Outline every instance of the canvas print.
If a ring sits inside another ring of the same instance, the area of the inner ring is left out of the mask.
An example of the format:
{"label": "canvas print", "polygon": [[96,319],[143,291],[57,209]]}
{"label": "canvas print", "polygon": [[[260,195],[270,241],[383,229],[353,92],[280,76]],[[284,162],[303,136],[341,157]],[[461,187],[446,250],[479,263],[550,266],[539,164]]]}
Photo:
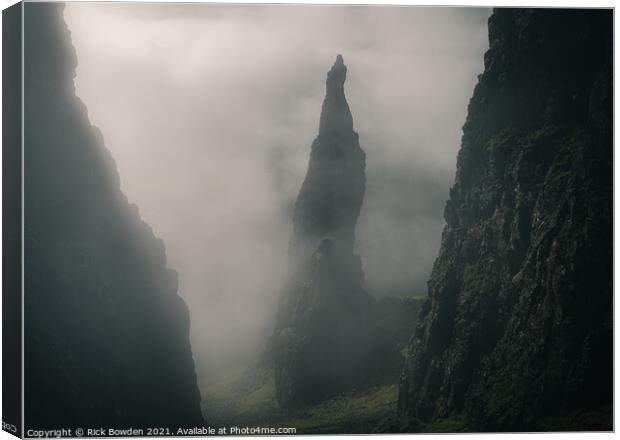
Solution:
{"label": "canvas print", "polygon": [[360,5],[86,2],[21,2],[3,11],[3,430],[20,437],[79,437],[613,431],[613,9],[445,7]]}

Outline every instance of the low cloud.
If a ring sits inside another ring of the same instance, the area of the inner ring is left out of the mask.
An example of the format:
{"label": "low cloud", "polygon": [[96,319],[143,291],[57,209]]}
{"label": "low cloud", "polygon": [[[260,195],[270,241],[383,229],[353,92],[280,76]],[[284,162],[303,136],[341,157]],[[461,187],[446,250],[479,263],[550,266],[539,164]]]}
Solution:
{"label": "low cloud", "polygon": [[206,380],[219,369],[239,365],[258,355],[271,329],[273,313],[286,268],[286,250],[290,234],[292,206],[306,171],[310,145],[317,132],[326,73],[338,53],[342,53],[349,72],[345,88],[362,148],[367,152],[368,189],[357,231],[357,249],[362,255],[368,289],[376,296],[398,293],[425,295],[425,284],[439,247],[443,206],[454,177],[456,158],[467,107],[488,44],[486,25],[489,9],[353,6],[82,3],[68,3],[65,14],[79,58],[75,89],[88,108],[91,122],[102,129],[107,146],[116,160],[125,194],[139,207],[142,216],[166,242],[169,265],[180,273],[180,293],[190,306],[192,321],[192,344],[201,380]]}

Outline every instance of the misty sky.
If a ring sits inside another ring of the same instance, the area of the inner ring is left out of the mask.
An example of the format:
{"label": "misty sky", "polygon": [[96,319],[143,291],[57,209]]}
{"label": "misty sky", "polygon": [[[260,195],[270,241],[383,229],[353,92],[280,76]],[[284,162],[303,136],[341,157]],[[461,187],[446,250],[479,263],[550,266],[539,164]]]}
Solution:
{"label": "misty sky", "polygon": [[467,107],[488,46],[486,22],[491,10],[478,8],[451,8],[331,6],[69,3],[64,11],[79,61],[75,82],[78,95],[84,100],[92,123],[100,128],[117,163],[124,192],[166,244],[169,266],[179,271],[180,292],[190,307],[192,322],[192,345],[201,381],[218,368],[243,363],[260,352],[271,329],[273,312],[286,267],[286,250],[291,228],[292,207],[306,170],[310,146],[317,132],[326,74],[340,52],[349,70],[345,89],[361,144],[367,155],[367,192],[357,230],[357,249],[362,255],[368,290],[376,296],[391,294],[425,295],[428,276],[439,247],[443,223],[443,207],[454,178],[456,158]]}

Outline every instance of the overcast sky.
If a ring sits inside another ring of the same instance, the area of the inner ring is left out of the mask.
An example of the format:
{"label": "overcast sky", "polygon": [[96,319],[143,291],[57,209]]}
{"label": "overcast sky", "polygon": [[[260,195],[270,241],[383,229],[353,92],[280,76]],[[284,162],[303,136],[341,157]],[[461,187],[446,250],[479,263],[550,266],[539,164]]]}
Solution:
{"label": "overcast sky", "polygon": [[192,343],[201,381],[217,368],[244,362],[260,351],[271,328],[273,311],[285,271],[292,207],[306,170],[310,146],[317,132],[326,74],[340,52],[349,70],[345,89],[361,144],[367,155],[367,192],[357,230],[357,249],[361,253],[369,291],[376,296],[391,294],[426,295],[426,282],[438,250],[443,224],[443,207],[454,178],[456,158],[467,107],[488,46],[486,23],[490,9],[460,8],[163,4],[69,3],[64,11],[79,61],[75,83],[77,94],[84,100],[92,123],[100,128],[118,166],[124,192],[139,207],[142,216],[166,243],[169,265],[179,272],[181,294],[191,307]]}

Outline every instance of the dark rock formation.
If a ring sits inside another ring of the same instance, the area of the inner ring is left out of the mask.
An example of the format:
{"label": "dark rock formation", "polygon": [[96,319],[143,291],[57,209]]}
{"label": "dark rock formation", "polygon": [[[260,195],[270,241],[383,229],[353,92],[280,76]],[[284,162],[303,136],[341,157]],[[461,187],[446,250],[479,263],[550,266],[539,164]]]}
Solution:
{"label": "dark rock formation", "polygon": [[327,77],[327,90],[321,115],[319,134],[312,145],[308,171],[295,206],[294,217],[294,232],[289,251],[290,274],[283,296],[273,343],[277,396],[281,405],[290,406],[322,399],[342,391],[368,384],[394,353],[377,332],[375,301],[362,287],[364,277],[359,256],[353,254],[354,230],[361,208],[365,187],[365,154],[359,145],[357,133],[353,131],[352,118],[344,93],[346,69],[340,54]]}
{"label": "dark rock formation", "polygon": [[[417,317],[422,306],[425,302],[425,299],[420,297],[402,297],[389,296],[377,298],[377,325],[385,335],[386,339],[390,341],[399,352],[404,352],[408,347],[408,343],[415,328],[417,321]],[[402,367],[402,361],[399,367],[399,373]],[[396,378],[400,375],[397,373]]]}
{"label": "dark rock formation", "polygon": [[326,83],[326,94],[322,108],[318,135],[312,144],[308,169],[294,208],[293,219],[293,235],[290,240],[289,253],[289,271],[288,284],[282,299],[285,304],[281,309],[285,316],[280,321],[288,321],[299,297],[300,291],[299,286],[309,279],[313,255],[322,239],[328,238],[341,255],[350,255],[350,265],[358,267],[351,270],[351,282],[360,286],[364,280],[359,256],[353,256],[354,234],[356,223],[360,213],[365,190],[365,154],[359,145],[358,134],[353,130],[352,117],[344,92],[344,85],[347,69],[343,62],[342,56],[338,55],[335,63],[328,73]]}
{"label": "dark rock formation", "polygon": [[73,82],[77,60],[62,14],[63,5],[51,3],[26,3],[25,8],[25,293],[25,424],[26,429],[82,427],[169,427],[192,426],[203,423],[189,338],[189,315],[186,305],[178,295],[176,272],[167,269],[164,246],[122,193],[114,162],[98,130],[90,124],[85,106],[75,94]]}
{"label": "dark rock formation", "polygon": [[[463,415],[471,430],[519,430],[544,429],[545,420],[566,420],[554,429],[611,429],[612,392],[612,61],[612,11],[604,10],[496,9],[489,20],[490,47],[485,56],[485,66],[470,103],[458,159],[456,180],[445,208],[446,225],[439,254],[429,281],[429,300],[424,306],[411,345],[412,352],[401,378],[399,406],[402,412],[425,421]],[[574,426],[569,419],[580,411],[593,411],[604,417],[595,423]]]}
{"label": "dark rock formation", "polygon": [[335,63],[327,75],[326,92],[320,119],[319,134],[312,144],[308,170],[296,203],[293,217],[294,233],[291,244],[292,259],[303,261],[304,269],[307,265],[308,259],[322,238],[330,237],[338,247],[349,253],[353,250],[355,226],[361,210],[365,189],[365,154],[359,145],[358,135],[353,129],[352,116],[344,92],[344,85],[347,69],[343,62],[342,56],[338,55]]}

